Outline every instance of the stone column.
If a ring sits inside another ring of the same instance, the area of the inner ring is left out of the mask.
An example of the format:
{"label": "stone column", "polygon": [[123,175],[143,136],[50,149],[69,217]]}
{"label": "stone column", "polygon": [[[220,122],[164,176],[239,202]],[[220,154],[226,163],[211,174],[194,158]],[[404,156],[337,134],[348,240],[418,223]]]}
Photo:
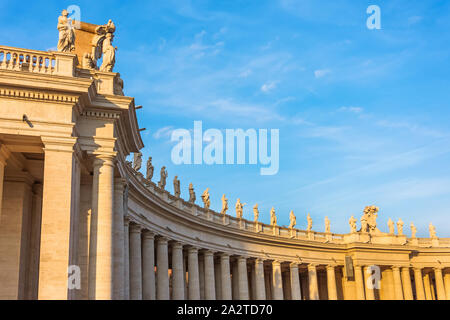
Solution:
{"label": "stone column", "polygon": [[215,279],[214,260],[214,256],[213,252],[208,250],[204,252],[204,258],[205,280],[205,299],[208,300],[215,300],[216,298],[215,291],[216,293],[215,284]]}
{"label": "stone column", "polygon": [[126,216],[124,219],[124,244],[123,242],[124,250],[124,300],[129,300],[130,298],[130,286],[129,259],[129,248],[130,250],[129,243],[129,220]]}
{"label": "stone column", "polygon": [[336,279],[335,266],[329,265],[327,267],[327,279],[328,295],[328,299],[331,300],[338,300],[337,293]]}
{"label": "stone column", "polygon": [[126,180],[122,178],[117,178],[114,182],[114,219],[113,223],[114,235],[114,282],[114,299],[119,300],[124,300],[124,249],[123,243],[124,239],[124,228],[123,197],[124,187]]}
{"label": "stone column", "polygon": [[404,299],[403,294],[402,282],[401,281],[400,268],[396,266],[395,266],[393,267],[392,268],[394,281],[394,285],[395,299],[398,300],[402,300]]}
{"label": "stone column", "polygon": [[360,266],[355,266],[354,269],[355,274],[356,294],[356,299],[359,300],[365,300],[364,286],[364,282],[362,272],[362,267]]}
{"label": "stone column", "polygon": [[142,300],[156,300],[155,274],[155,258],[154,256],[155,250],[154,246],[155,234],[149,231],[145,231],[143,234],[142,249]]}
{"label": "stone column", "polygon": [[[75,197],[73,183],[79,173],[73,171],[76,160],[73,153],[76,140],[75,138],[43,138],[45,156],[44,167],[43,190],[42,219],[39,277],[39,289],[38,298],[45,300],[64,300],[68,298],[68,267],[70,259],[70,243],[71,217],[77,216],[75,210],[76,206],[73,200]],[[109,271],[109,277],[112,281],[111,271]]]}
{"label": "stone column", "polygon": [[442,269],[441,267],[438,267],[434,268],[436,287],[437,296],[437,300],[446,300],[446,295],[444,282],[443,278]]}
{"label": "stone column", "polygon": [[404,299],[407,300],[413,300],[413,293],[412,289],[411,280],[410,268],[408,267],[403,267],[401,271],[402,271],[402,278],[404,295]]}
{"label": "stone column", "polygon": [[310,300],[319,300],[319,294],[318,285],[317,272],[316,265],[313,264],[309,264],[308,267],[309,288],[309,294]]}
{"label": "stone column", "polygon": [[130,227],[130,300],[142,300],[142,262],[141,233],[141,227],[136,224],[131,224]]}
{"label": "stone column", "polygon": [[446,296],[447,300],[450,300],[450,270],[447,270],[447,271],[444,276],[445,287],[446,291]]}
{"label": "stone column", "polygon": [[6,166],[6,162],[9,157],[10,153],[8,149],[3,145],[0,144],[0,220],[1,222],[2,206],[3,193],[4,175],[4,170]]}
{"label": "stone column", "polygon": [[204,266],[205,268],[204,256],[198,252],[198,262],[199,284],[200,300],[204,300],[205,298],[205,293],[204,295],[205,289],[205,271]]}
{"label": "stone column", "polygon": [[200,300],[200,291],[199,274],[198,253],[198,249],[194,247],[190,247],[188,251],[188,292],[189,300]]}
{"label": "stone column", "polygon": [[424,286],[422,272],[422,270],[423,269],[415,267],[417,268],[414,268],[414,276],[415,280],[416,294],[417,300],[426,300]]}
{"label": "stone column", "polygon": [[372,273],[370,267],[371,266],[365,266],[363,269],[364,274],[365,292],[366,296],[366,300],[375,300],[375,291],[374,289],[369,287],[369,278],[371,277]]}
{"label": "stone column", "polygon": [[273,292],[272,296],[273,300],[283,300],[282,276],[281,271],[281,265],[279,261],[273,261],[272,264],[272,282]]}
{"label": "stone column", "polygon": [[230,273],[230,257],[227,253],[223,253],[220,255],[221,273],[221,279],[222,295],[221,299],[224,300],[231,300],[232,298],[231,282]]}
{"label": "stone column", "polygon": [[255,275],[255,281],[253,285],[255,286],[256,300],[266,300],[265,284],[264,271],[263,260],[258,258],[255,261],[254,271]]}
{"label": "stone column", "polygon": [[249,300],[249,290],[248,281],[247,262],[247,258],[240,256],[237,261],[238,265],[238,281],[239,299],[242,300]]}
{"label": "stone column", "polygon": [[221,279],[222,275],[220,262],[220,258],[215,261],[215,270],[214,268],[215,276],[215,280],[216,298],[218,300],[222,300],[222,292]]}
{"label": "stone column", "polygon": [[113,280],[114,258],[113,245],[114,197],[114,157],[110,155],[98,155],[95,159],[93,165],[94,169],[93,186],[93,208],[91,222],[91,230],[89,256],[89,299],[108,300],[113,298]]}
{"label": "stone column", "polygon": [[183,271],[183,246],[180,242],[176,242],[172,244],[172,300],[185,300],[185,283]]}
{"label": "stone column", "polygon": [[159,300],[170,300],[169,289],[168,266],[168,240],[162,237],[157,239],[157,276],[156,299]]}
{"label": "stone column", "polygon": [[291,299],[294,300],[301,300],[301,292],[299,274],[298,264],[294,262],[290,264],[290,275],[291,295]]}
{"label": "stone column", "polygon": [[423,280],[425,292],[426,300],[433,300],[433,297],[431,289],[430,278],[428,271],[425,271],[423,275]]}

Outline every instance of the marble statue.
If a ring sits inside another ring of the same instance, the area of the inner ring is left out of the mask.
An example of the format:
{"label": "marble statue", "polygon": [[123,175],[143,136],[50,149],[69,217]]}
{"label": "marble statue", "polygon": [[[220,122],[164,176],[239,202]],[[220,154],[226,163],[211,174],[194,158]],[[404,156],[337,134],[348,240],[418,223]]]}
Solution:
{"label": "marble statue", "polygon": [[202,197],[201,195],[204,204],[204,208],[207,209],[211,208],[210,207],[210,199],[209,188],[207,188],[202,195]]}
{"label": "marble statue", "polygon": [[379,229],[377,227],[377,220],[379,208],[375,206],[366,206],[364,210],[364,213],[362,219],[361,217],[362,232],[368,232],[373,234],[377,233],[381,233]]}
{"label": "marble statue", "polygon": [[59,39],[57,49],[60,52],[71,52],[75,50],[75,35],[74,28],[72,24],[72,20],[68,18],[69,14],[67,10],[63,10],[61,15],[58,19],[58,23],[57,28],[59,32]]}
{"label": "marble statue", "polygon": [[308,232],[312,231],[313,222],[311,217],[309,213],[308,212],[307,219],[307,231],[310,231]]}
{"label": "marble statue", "polygon": [[354,216],[352,216],[349,221],[349,224],[351,229],[351,233],[353,233],[357,232],[357,218],[356,220]]}
{"label": "marble statue", "polygon": [[389,234],[393,235],[394,233],[395,235],[395,225],[392,219],[390,217],[388,221]]}
{"label": "marble statue", "polygon": [[178,180],[178,176],[175,176],[173,181],[174,189],[174,194],[176,198],[180,198],[181,193],[180,186],[180,180]]}
{"label": "marble statue", "polygon": [[411,237],[413,238],[416,238],[417,230],[417,229],[413,223],[411,223],[411,235],[412,233]]}
{"label": "marble statue", "polygon": [[259,219],[259,209],[258,204],[254,204],[256,205],[253,207],[254,218],[254,222],[257,223]]}
{"label": "marble statue", "polygon": [[325,233],[331,233],[331,222],[327,216],[325,218]]}
{"label": "marble statue", "polygon": [[196,196],[193,185],[191,182],[189,185],[189,203],[194,204],[196,200]]}
{"label": "marble statue", "polygon": [[435,239],[437,238],[437,235],[435,226],[431,223],[430,222],[429,227],[430,238]]}
{"label": "marble statue", "polygon": [[103,49],[102,51],[103,55],[103,59],[102,64],[100,67],[100,71],[105,72],[112,72],[115,65],[115,56],[117,48],[118,47],[113,47],[112,43],[115,36],[111,33],[107,33],[104,41],[103,42]]}
{"label": "marble statue", "polygon": [[165,166],[164,165],[161,169],[160,176],[160,180],[158,184],[158,187],[163,190],[164,190],[166,185],[166,180],[168,176],[168,173]]}
{"label": "marble statue", "polygon": [[296,217],[293,211],[291,211],[290,214],[290,223],[289,228],[292,229],[296,226]]}
{"label": "marble statue", "polygon": [[236,206],[236,215],[238,219],[243,219],[243,207],[247,204],[245,203],[241,203],[240,199],[237,199],[237,202],[235,208]]}
{"label": "marble statue", "polygon": [[228,207],[228,199],[227,199],[225,194],[223,194],[221,201],[222,199],[222,207],[221,214],[224,215],[226,214],[229,208]]}
{"label": "marble statue", "polygon": [[398,222],[397,223],[397,227],[398,235],[403,235],[403,231],[404,223],[401,218],[400,218]]}
{"label": "marble statue", "polygon": [[273,226],[277,226],[277,219],[274,207],[273,206],[270,212],[271,218],[271,225]]}
{"label": "marble statue", "polygon": [[150,182],[153,177],[154,173],[154,166],[152,164],[152,157],[149,157],[147,161],[146,175],[146,179]]}
{"label": "marble statue", "polygon": [[134,153],[133,164],[133,168],[135,171],[139,171],[141,169],[142,165],[142,153],[140,152],[136,152],[138,153]]}

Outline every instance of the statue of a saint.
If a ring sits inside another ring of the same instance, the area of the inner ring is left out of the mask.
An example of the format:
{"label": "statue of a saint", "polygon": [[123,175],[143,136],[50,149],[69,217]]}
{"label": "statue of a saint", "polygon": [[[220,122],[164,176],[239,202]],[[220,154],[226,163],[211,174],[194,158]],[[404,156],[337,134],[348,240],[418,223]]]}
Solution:
{"label": "statue of a saint", "polygon": [[437,235],[435,226],[431,223],[430,222],[429,227],[430,238],[435,239],[437,238]]}
{"label": "statue of a saint", "polygon": [[134,153],[133,164],[133,168],[135,171],[139,171],[141,169],[142,163],[142,153],[140,152],[136,152],[138,153]]}
{"label": "statue of a saint", "polygon": [[277,226],[277,219],[274,207],[273,206],[270,212],[271,218],[271,225],[273,226]]}
{"label": "statue of a saint", "polygon": [[207,188],[202,195],[202,199],[204,204],[204,207],[205,209],[209,209],[210,207],[210,199],[209,188]]}
{"label": "statue of a saint", "polygon": [[254,222],[257,223],[258,223],[259,215],[259,211],[258,204],[254,204],[256,205],[253,208],[254,218]]}
{"label": "statue of a saint", "polygon": [[147,163],[146,174],[146,178],[149,182],[153,178],[154,172],[154,166],[152,164],[152,157],[149,157]]}
{"label": "statue of a saint", "polygon": [[417,230],[417,229],[413,223],[411,223],[411,235],[412,233],[411,237],[413,238],[416,238]]}
{"label": "statue of a saint", "polygon": [[102,64],[100,68],[100,71],[105,72],[112,72],[115,64],[115,56],[117,48],[113,47],[112,43],[115,36],[111,33],[107,33],[104,41],[103,42],[103,60]]}
{"label": "statue of a saint", "polygon": [[173,181],[174,189],[174,194],[176,198],[180,198],[181,193],[180,188],[180,180],[178,180],[178,176],[175,176]]}
{"label": "statue of a saint", "polygon": [[395,233],[395,225],[392,219],[390,217],[388,221],[389,234],[394,235]]}
{"label": "statue of a saint", "polygon": [[376,233],[380,233],[380,231],[377,227],[377,220],[379,208],[375,206],[368,206],[366,207],[365,207],[363,216],[361,219],[361,224],[362,226],[361,231],[363,232]]}
{"label": "statue of a saint", "polygon": [[224,215],[226,214],[229,208],[228,207],[228,199],[227,199],[225,194],[223,194],[221,201],[222,199],[222,207],[221,214]]}
{"label": "statue of a saint", "polygon": [[354,216],[352,216],[349,221],[349,222],[351,229],[351,233],[356,233],[357,231],[357,218],[356,220]]}
{"label": "statue of a saint", "polygon": [[242,204],[240,200],[241,199],[237,199],[237,202],[235,207],[236,209],[236,215],[238,219],[243,219],[243,208],[246,204],[247,203]]}
{"label": "statue of a saint", "polygon": [[164,165],[161,169],[160,176],[160,180],[158,184],[158,187],[163,190],[165,190],[166,182],[167,176],[168,178],[168,173],[165,166]]}
{"label": "statue of a saint", "polygon": [[311,217],[309,213],[308,212],[307,219],[307,230],[308,232],[312,231],[313,222]]}
{"label": "statue of a saint", "polygon": [[293,229],[296,225],[296,217],[293,211],[291,211],[290,214],[290,222],[289,229]]}
{"label": "statue of a saint", "polygon": [[397,223],[397,227],[398,235],[403,235],[403,231],[404,223],[401,218],[400,218],[398,222]]}
{"label": "statue of a saint", "polygon": [[327,216],[325,218],[325,233],[331,233],[331,222]]}
{"label": "statue of a saint", "polygon": [[72,20],[68,18],[68,10],[63,10],[61,15],[58,19],[58,23],[57,28],[59,32],[59,39],[57,49],[60,52],[71,52],[75,50],[75,37],[74,28],[72,24]]}
{"label": "statue of a saint", "polygon": [[189,203],[194,204],[196,200],[196,196],[193,185],[191,182],[189,185]]}

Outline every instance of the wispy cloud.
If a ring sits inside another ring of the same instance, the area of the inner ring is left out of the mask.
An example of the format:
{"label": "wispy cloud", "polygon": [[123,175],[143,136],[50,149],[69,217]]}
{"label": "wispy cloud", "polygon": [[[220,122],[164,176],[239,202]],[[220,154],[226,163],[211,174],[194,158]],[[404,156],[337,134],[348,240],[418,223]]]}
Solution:
{"label": "wispy cloud", "polygon": [[261,91],[264,93],[268,93],[273,90],[277,87],[277,83],[273,81],[271,81],[266,83],[261,86]]}
{"label": "wispy cloud", "polygon": [[170,137],[174,128],[173,126],[168,126],[161,128],[156,131],[153,135],[153,138],[158,140],[158,139]]}
{"label": "wispy cloud", "polygon": [[363,108],[359,107],[354,107],[350,106],[348,107],[344,106],[340,108],[339,107],[338,111],[343,112],[348,112],[358,114],[362,113],[364,110]]}
{"label": "wispy cloud", "polygon": [[322,78],[331,73],[331,70],[329,69],[318,69],[320,70],[315,70],[314,73],[315,78],[318,78],[316,79]]}

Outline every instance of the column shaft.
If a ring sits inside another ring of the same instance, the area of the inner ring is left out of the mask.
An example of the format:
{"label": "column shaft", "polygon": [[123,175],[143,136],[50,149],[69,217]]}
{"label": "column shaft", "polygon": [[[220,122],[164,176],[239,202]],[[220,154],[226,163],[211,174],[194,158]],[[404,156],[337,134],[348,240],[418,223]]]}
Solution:
{"label": "column shaft", "polygon": [[354,269],[355,274],[356,292],[356,299],[359,300],[365,300],[364,286],[364,282],[362,274],[362,267],[360,266],[355,266]]}
{"label": "column shaft", "polygon": [[158,238],[157,243],[157,275],[156,300],[170,300],[169,289],[168,264],[168,240],[165,238]]}
{"label": "column shaft", "polygon": [[272,296],[273,300],[283,300],[282,276],[281,271],[281,265],[279,261],[273,261],[272,264],[272,282],[273,292]]}
{"label": "column shaft", "polygon": [[255,282],[253,285],[255,286],[256,300],[265,300],[266,298],[265,286],[264,269],[263,260],[259,259],[257,259],[256,258],[254,268],[256,269],[254,270],[255,276]]}
{"label": "column shaft", "polygon": [[190,248],[188,252],[188,282],[189,300],[200,300],[200,290],[199,275],[198,252],[198,248]]}
{"label": "column shaft", "polygon": [[335,267],[333,266],[327,266],[327,279],[328,295],[328,299],[331,300],[338,300],[337,293],[336,278]]}
{"label": "column shaft", "polygon": [[433,300],[433,297],[431,289],[430,278],[428,271],[425,271],[423,274],[423,279],[425,294],[426,300]]}
{"label": "column shaft", "polygon": [[446,299],[449,300],[450,300],[450,270],[447,270],[447,271],[444,276],[444,280],[446,292]]}
{"label": "column shaft", "polygon": [[114,189],[114,219],[113,223],[114,233],[114,283],[114,299],[119,300],[124,300],[124,248],[123,244],[124,238],[124,231],[123,224],[124,226],[123,199],[123,195],[124,189],[125,179],[120,178],[115,180]]}
{"label": "column shaft", "polygon": [[183,245],[180,243],[174,243],[172,246],[172,287],[172,300],[185,300],[185,283],[183,271]]}
{"label": "column shaft", "polygon": [[401,277],[400,272],[400,268],[398,267],[393,267],[392,270],[393,271],[394,285],[395,296],[396,300],[402,300],[404,299],[403,292]]}
{"label": "column shaft", "polygon": [[435,278],[436,285],[437,299],[440,300],[446,300],[446,295],[444,281],[443,277],[442,270],[441,268],[434,268]]}
{"label": "column shaft", "polygon": [[155,274],[155,260],[154,253],[155,255],[154,241],[155,237],[154,233],[148,231],[143,232],[142,251],[142,289],[142,300],[156,300]]}
{"label": "column shaft", "polygon": [[141,227],[133,223],[130,227],[130,300],[142,300],[142,262],[141,231]]}
{"label": "column shaft", "polygon": [[205,299],[208,300],[215,300],[216,298],[215,279],[214,260],[214,256],[213,252],[209,251],[205,251],[207,252],[204,252],[204,258],[205,280]]}
{"label": "column shaft", "polygon": [[1,220],[2,208],[3,192],[4,176],[4,172],[6,164],[6,161],[10,154],[6,147],[0,144],[0,222]]}
{"label": "column shaft", "polygon": [[249,300],[249,293],[247,265],[247,259],[244,257],[239,257],[237,261],[238,263],[238,281],[239,299],[242,300]]}
{"label": "column shaft", "polygon": [[372,272],[370,266],[367,266],[363,268],[364,275],[365,291],[366,296],[366,300],[375,300],[375,292],[374,288],[369,287],[374,285],[372,284],[374,283],[368,283],[370,282],[369,278],[372,276]]}
{"label": "column shaft", "polygon": [[301,292],[299,274],[298,264],[296,263],[291,263],[290,266],[290,275],[291,295],[291,299],[294,300],[301,300]]}
{"label": "column shaft", "polygon": [[319,300],[318,280],[317,277],[317,270],[315,265],[308,265],[309,288],[309,294],[310,300]]}
{"label": "column shaft", "polygon": [[404,299],[407,300],[413,300],[413,294],[411,280],[410,268],[408,267],[403,267],[402,270],[402,278],[404,295]]}
{"label": "column shaft", "polygon": [[129,300],[130,298],[130,286],[129,259],[130,255],[129,254],[130,250],[129,243],[129,219],[125,217],[124,222],[124,244],[123,242],[124,250],[124,300]]}
{"label": "column shaft", "polygon": [[424,287],[422,271],[420,268],[414,268],[414,273],[416,292],[416,299],[419,300],[426,300]]}
{"label": "column shaft", "polygon": [[230,273],[230,258],[228,254],[221,254],[220,256],[221,270],[221,281],[222,295],[221,299],[224,300],[231,300],[232,298],[231,280]]}

